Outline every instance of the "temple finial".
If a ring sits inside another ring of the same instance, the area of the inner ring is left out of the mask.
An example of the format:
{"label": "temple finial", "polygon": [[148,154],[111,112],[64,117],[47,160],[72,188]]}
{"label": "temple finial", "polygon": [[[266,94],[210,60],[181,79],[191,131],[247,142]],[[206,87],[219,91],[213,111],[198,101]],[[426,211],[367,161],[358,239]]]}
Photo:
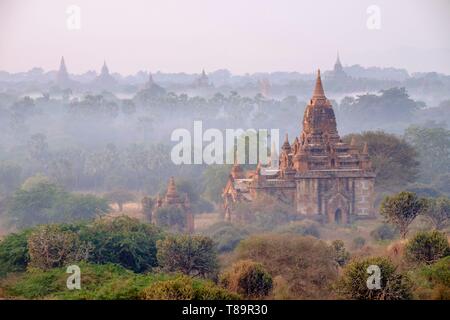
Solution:
{"label": "temple finial", "polygon": [[325,96],[323,87],[321,79],[320,69],[318,69],[316,81],[315,87],[313,95],[313,99],[323,99],[327,98]]}

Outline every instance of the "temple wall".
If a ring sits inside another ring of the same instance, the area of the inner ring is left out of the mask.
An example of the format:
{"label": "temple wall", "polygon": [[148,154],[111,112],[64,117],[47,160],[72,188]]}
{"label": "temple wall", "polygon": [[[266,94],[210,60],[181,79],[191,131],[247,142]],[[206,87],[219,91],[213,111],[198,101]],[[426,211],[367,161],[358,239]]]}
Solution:
{"label": "temple wall", "polygon": [[317,215],[319,212],[318,195],[319,189],[318,185],[320,181],[317,179],[301,179],[297,181],[297,194],[296,205],[298,213],[304,215]]}

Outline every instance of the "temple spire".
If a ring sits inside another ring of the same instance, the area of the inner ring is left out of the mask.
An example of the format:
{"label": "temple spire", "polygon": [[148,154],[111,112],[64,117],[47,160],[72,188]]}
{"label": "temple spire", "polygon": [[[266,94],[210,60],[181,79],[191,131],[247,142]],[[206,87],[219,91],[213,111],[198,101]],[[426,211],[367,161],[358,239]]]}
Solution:
{"label": "temple spire", "polygon": [[321,78],[320,69],[318,69],[316,81],[315,87],[313,95],[313,99],[326,99],[324,92],[324,91]]}

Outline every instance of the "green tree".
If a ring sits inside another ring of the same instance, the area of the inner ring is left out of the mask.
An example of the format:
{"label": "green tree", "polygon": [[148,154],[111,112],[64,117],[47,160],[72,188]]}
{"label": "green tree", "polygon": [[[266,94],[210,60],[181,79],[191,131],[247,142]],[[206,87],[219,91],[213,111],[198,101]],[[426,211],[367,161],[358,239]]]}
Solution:
{"label": "green tree", "polygon": [[450,249],[448,241],[447,236],[443,233],[434,230],[429,232],[423,231],[418,233],[407,243],[406,248],[406,257],[411,261],[419,263],[431,264],[443,257],[450,254],[449,248]]}
{"label": "green tree", "polygon": [[16,234],[17,233],[10,234],[0,241],[0,278],[10,273],[15,272],[21,272],[25,271],[29,261],[28,245],[27,241],[30,231],[26,230]]}
{"label": "green tree", "polygon": [[231,168],[231,166],[227,165],[210,165],[205,170],[202,177],[205,190],[204,193],[205,198],[215,203],[222,203],[222,197],[221,197],[229,176]]}
{"label": "green tree", "polygon": [[429,183],[434,178],[442,174],[450,173],[450,130],[443,127],[434,127],[430,128],[413,125],[408,128],[405,132],[405,138],[419,151],[420,171],[420,175],[423,181]]}
{"label": "green tree", "polygon": [[173,235],[157,242],[158,251],[157,256],[159,265],[166,271],[171,272],[181,272],[187,275],[204,277],[211,276],[215,276],[218,267],[217,256],[213,240],[207,237],[198,235],[191,236],[189,235]]}
{"label": "green tree", "polygon": [[381,205],[380,212],[388,222],[395,224],[398,228],[402,238],[405,238],[408,231],[408,228],[417,215],[425,211],[427,207],[427,200],[417,197],[416,193],[406,192],[401,192],[393,196],[386,196]]}
{"label": "green tree", "polygon": [[417,176],[419,163],[417,160],[417,152],[414,147],[399,137],[393,134],[389,134],[382,131],[369,131],[361,134],[351,134],[343,137],[343,140],[348,143],[354,138],[359,149],[362,150],[364,142],[368,143],[368,151],[375,172],[377,176],[375,182],[377,188],[383,191],[387,190],[394,191],[408,183],[414,182]]}
{"label": "green tree", "polygon": [[450,218],[450,199],[447,197],[440,197],[436,198],[431,198],[427,200],[429,204],[427,209],[424,215],[430,220],[436,230],[441,230],[447,226],[449,222]]}
{"label": "green tree", "polygon": [[153,225],[141,223],[136,219],[125,216],[120,216],[113,219],[109,219],[105,218],[97,220],[90,225],[80,230],[80,238],[91,245],[92,249],[89,259],[91,262],[104,264],[109,263],[115,263],[136,272],[145,272],[157,266],[156,249],[156,241],[162,237],[160,230]]}
{"label": "green tree", "polygon": [[259,298],[267,296],[271,292],[273,284],[272,277],[264,268],[261,264],[250,260],[242,260],[235,263],[220,276],[220,282],[222,286],[247,298]]}
{"label": "green tree", "polygon": [[76,262],[88,259],[90,249],[87,243],[81,241],[77,233],[69,230],[65,230],[57,225],[45,225],[39,227],[32,232],[28,238],[28,249],[30,257],[30,266],[45,270],[57,267],[62,267],[74,262]]}
{"label": "green tree", "polygon": [[[338,294],[344,298],[360,300],[403,300],[412,298],[412,285],[410,279],[404,274],[397,272],[396,267],[387,258],[381,257],[370,257],[372,258],[360,259],[352,261],[344,268],[342,275],[335,285],[335,289]],[[380,267],[380,289],[369,289],[367,282],[370,275],[367,270],[372,265]]]}

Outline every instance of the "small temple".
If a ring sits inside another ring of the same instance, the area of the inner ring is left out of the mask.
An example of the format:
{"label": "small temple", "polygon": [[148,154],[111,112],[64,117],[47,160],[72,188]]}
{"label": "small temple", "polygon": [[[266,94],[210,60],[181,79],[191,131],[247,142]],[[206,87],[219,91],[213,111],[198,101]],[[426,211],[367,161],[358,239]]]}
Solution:
{"label": "small temple", "polygon": [[319,69],[317,73],[315,86],[312,96],[304,112],[302,132],[291,143],[286,135],[277,160],[277,154],[273,145],[271,160],[269,166],[263,166],[259,163],[255,170],[245,172],[236,160],[231,170],[228,181],[222,195],[224,202],[225,218],[230,221],[239,220],[239,215],[236,211],[236,205],[242,201],[258,201],[259,195],[270,195],[282,202],[292,205],[298,216],[317,220],[324,223],[332,223],[345,224],[350,223],[356,219],[373,217],[375,213],[374,206],[374,184],[375,176],[369,156],[367,143],[360,151],[354,140],[349,144],[343,142],[338,133],[335,115],[331,104],[325,94]]}
{"label": "small temple", "polygon": [[203,68],[201,75],[196,79],[194,84],[195,86],[200,88],[205,87],[210,87],[211,85],[211,84],[207,75],[204,69]]}
{"label": "small temple", "polygon": [[71,81],[66,66],[64,57],[62,57],[60,62],[60,66],[56,76],[56,83],[61,87],[66,87],[70,85],[71,83]]}
{"label": "small temple", "polygon": [[160,196],[157,197],[155,206],[152,215],[152,222],[156,224],[155,218],[155,214],[158,209],[162,208],[166,208],[175,207],[181,209],[185,216],[185,231],[190,233],[194,232],[194,217],[191,208],[189,199],[187,193],[183,196],[178,193],[174,177],[171,177],[169,180],[168,187],[165,195],[162,199]]}

